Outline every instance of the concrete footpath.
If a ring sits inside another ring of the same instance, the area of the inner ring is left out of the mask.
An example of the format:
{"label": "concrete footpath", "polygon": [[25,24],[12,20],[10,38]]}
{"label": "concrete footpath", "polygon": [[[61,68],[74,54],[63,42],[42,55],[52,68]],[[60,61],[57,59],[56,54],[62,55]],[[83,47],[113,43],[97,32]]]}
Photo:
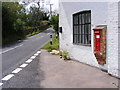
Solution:
{"label": "concrete footpath", "polygon": [[43,77],[41,78],[40,87],[47,88],[118,88],[118,79],[114,77],[110,76],[105,72],[104,72],[97,68],[92,67],[88,65],[83,64],[75,61],[65,61],[61,59],[60,59],[58,55],[52,55],[45,50],[41,50],[40,60],[39,62],[40,68],[40,72],[38,73],[42,73]]}

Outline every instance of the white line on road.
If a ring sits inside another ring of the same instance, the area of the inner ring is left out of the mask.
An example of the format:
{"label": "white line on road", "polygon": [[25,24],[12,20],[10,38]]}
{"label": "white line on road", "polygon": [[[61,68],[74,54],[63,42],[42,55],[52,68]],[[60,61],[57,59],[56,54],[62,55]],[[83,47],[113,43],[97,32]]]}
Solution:
{"label": "white line on road", "polygon": [[12,50],[22,46],[24,45],[22,44],[18,46],[16,46],[13,48],[11,48],[2,52],[0,52],[0,54],[5,53]]}
{"label": "white line on road", "polygon": [[4,83],[0,83],[0,86],[4,85],[2,84]]}
{"label": "white line on road", "polygon": [[35,59],[36,57],[37,56],[32,56],[31,59]]}
{"label": "white line on road", "polygon": [[11,72],[13,73],[17,73],[21,71],[23,69],[20,68],[18,68],[13,71]]}
{"label": "white line on road", "polygon": [[7,81],[8,80],[14,76],[14,74],[10,74],[6,76],[1,80],[3,80]]}
{"label": "white line on road", "polygon": [[[27,66],[29,64],[25,64],[28,63],[32,62],[32,59],[36,58],[36,56],[32,56],[30,60],[29,58],[26,62],[26,63],[23,64],[19,67],[21,68],[18,68],[13,71],[12,70],[12,74],[10,74],[1,79],[1,80],[6,81],[12,78],[14,75],[15,74],[21,71],[22,69],[23,68]],[[37,53],[33,55],[39,55],[41,52],[42,51],[37,51]],[[4,84],[0,82],[0,86],[2,86]],[[14,47],[17,48],[17,47],[18,46]]]}
{"label": "white line on road", "polygon": [[42,52],[40,51],[36,52],[39,54]]}
{"label": "white line on road", "polygon": [[29,64],[23,64],[19,67],[23,68],[27,66]]}
{"label": "white line on road", "polygon": [[32,62],[32,59],[29,59],[25,62],[28,63]]}
{"label": "white line on road", "polygon": [[35,54],[34,55],[34,56],[38,56],[40,54],[37,53]]}

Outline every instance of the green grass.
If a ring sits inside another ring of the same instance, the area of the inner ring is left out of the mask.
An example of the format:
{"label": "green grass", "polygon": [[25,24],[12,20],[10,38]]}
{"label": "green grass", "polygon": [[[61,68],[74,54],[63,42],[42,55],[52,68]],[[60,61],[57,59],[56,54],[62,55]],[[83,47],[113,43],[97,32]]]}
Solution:
{"label": "green grass", "polygon": [[55,33],[52,39],[52,44],[51,46],[49,41],[42,49],[45,49],[49,51],[49,52],[53,50],[53,49],[58,50],[59,48],[59,40],[60,39],[56,38],[56,34]]}

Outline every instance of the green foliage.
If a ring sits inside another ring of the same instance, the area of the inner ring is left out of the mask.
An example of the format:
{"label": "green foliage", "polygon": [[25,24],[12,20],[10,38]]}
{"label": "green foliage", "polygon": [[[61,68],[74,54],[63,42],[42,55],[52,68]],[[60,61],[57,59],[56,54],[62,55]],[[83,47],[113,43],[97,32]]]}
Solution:
{"label": "green foliage", "polygon": [[23,14],[25,9],[24,9],[22,5],[21,5],[17,2],[3,2],[2,5],[2,34],[3,38],[2,36],[3,40],[3,44],[9,43],[10,42],[14,42],[12,41],[17,40],[21,37],[21,38],[25,37],[23,35],[22,29],[22,26],[24,22],[23,20],[22,22],[21,15],[22,14]]}
{"label": "green foliage", "polygon": [[45,25],[49,25],[50,23],[50,21],[45,20],[40,22],[42,23],[40,24]]}
{"label": "green foliage", "polygon": [[58,50],[59,48],[59,40],[60,39],[56,38],[56,33],[52,39],[52,41],[53,45],[50,45],[50,42],[46,44],[43,48],[44,49],[48,50],[48,52],[51,52],[53,49]]}
{"label": "green foliage", "polygon": [[60,50],[59,55],[62,56],[62,51],[61,52]]}
{"label": "green foliage", "polygon": [[[28,37],[29,37],[39,33],[47,29],[49,27],[44,27],[46,28],[42,28],[29,34],[25,36]],[[31,28],[33,27],[28,27]]]}
{"label": "green foliage", "polygon": [[34,7],[30,7],[30,11],[27,16],[28,19],[27,20],[28,25],[31,26],[38,26],[42,23],[39,23],[44,20],[48,20],[47,14],[39,9],[40,8]]}
{"label": "green foliage", "polygon": [[56,33],[58,33],[59,23],[59,15],[55,16],[52,16],[50,22],[51,20],[51,24],[53,25],[53,29],[54,28]]}
{"label": "green foliage", "polygon": [[61,55],[64,59],[65,60],[70,60],[69,53],[68,51],[60,51],[60,57]]}
{"label": "green foliage", "polygon": [[68,52],[67,51],[63,51],[62,55],[65,60],[68,59]]}
{"label": "green foliage", "polygon": [[[44,20],[48,20],[47,14],[39,9],[38,7],[32,7],[30,8],[30,12],[26,13],[26,11],[23,5],[22,5],[17,2],[2,2],[2,31],[3,45],[6,44],[13,42],[17,40],[22,39],[26,37],[25,30],[31,29],[31,31],[30,31],[31,33],[32,29],[36,29],[36,28],[37,27],[39,27],[45,24],[47,24],[50,22]],[[36,35],[34,34],[36,34],[46,29],[42,28],[40,30],[36,31],[36,30],[30,34],[26,36]],[[40,28],[38,28],[37,29],[38,29]]]}

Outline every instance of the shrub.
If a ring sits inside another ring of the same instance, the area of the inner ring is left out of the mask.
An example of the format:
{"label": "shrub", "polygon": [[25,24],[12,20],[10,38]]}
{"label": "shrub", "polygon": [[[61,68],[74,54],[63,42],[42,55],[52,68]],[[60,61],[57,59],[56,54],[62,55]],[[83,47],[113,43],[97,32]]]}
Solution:
{"label": "shrub", "polygon": [[63,57],[65,61],[66,60],[70,60],[69,53],[66,51],[60,51],[59,55],[62,56],[59,58]]}
{"label": "shrub", "polygon": [[62,51],[60,51],[59,55],[62,56]]}
{"label": "shrub", "polygon": [[58,50],[59,48],[59,40],[60,39],[56,38],[56,34],[55,34],[52,39],[52,44],[51,46],[50,42],[46,44],[43,48],[44,49],[48,50],[48,52],[51,52],[53,50]]}
{"label": "shrub", "polygon": [[43,22],[42,20],[40,24],[45,25],[49,25],[50,23],[50,21],[44,20]]}

